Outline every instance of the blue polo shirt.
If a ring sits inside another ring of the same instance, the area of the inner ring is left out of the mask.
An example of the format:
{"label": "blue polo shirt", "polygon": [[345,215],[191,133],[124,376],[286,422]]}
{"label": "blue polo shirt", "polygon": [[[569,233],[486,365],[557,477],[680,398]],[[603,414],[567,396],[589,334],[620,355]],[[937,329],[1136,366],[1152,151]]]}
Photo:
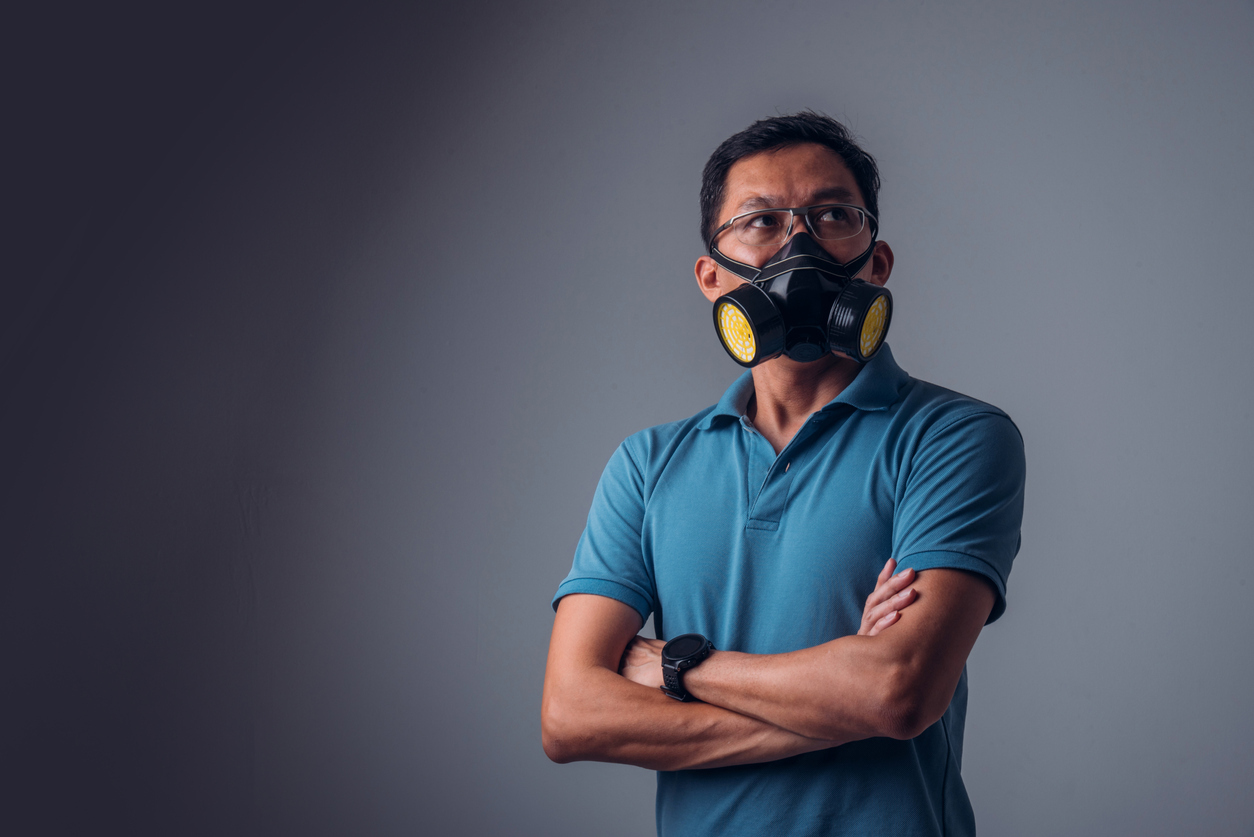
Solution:
{"label": "blue polo shirt", "polygon": [[[956,568],[978,574],[997,592],[990,623],[1005,610],[1006,581],[1019,545],[1024,483],[1023,441],[1010,418],[995,407],[907,376],[886,344],[839,396],[815,413],[778,455],[745,415],[754,384],[746,371],[716,405],[684,421],[660,425],[630,436],[614,453],[601,478],[570,572],[552,602],[572,593],[598,594],[624,602],[653,620],[659,639],[692,632],[704,634],[720,649],[766,654],[802,649],[857,632],[866,598],[890,555],[905,569]],[[658,773],[657,818],[659,835],[974,835],[974,816],[959,773],[967,693],[965,669],[943,719],[912,740],[869,739],[764,764]]]}

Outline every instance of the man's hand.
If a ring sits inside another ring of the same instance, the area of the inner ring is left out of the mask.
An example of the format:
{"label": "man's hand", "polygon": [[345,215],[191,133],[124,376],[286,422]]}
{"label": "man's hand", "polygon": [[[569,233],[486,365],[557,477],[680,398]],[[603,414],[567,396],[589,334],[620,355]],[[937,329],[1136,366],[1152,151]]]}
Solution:
{"label": "man's hand", "polygon": [[[890,557],[878,577],[876,589],[867,597],[858,636],[875,636],[896,622],[902,611],[916,600],[916,591],[908,586],[915,577],[915,572],[911,567],[894,576],[896,561]],[[666,642],[656,639],[649,639],[638,635],[627,645],[617,672],[631,681],[658,689],[662,687],[661,652]]]}
{"label": "man's hand", "polygon": [[621,660],[618,673],[631,681],[642,685],[660,689],[663,685],[661,662],[661,654],[666,642],[658,639],[650,639],[637,635],[628,645]]}
{"label": "man's hand", "polygon": [[867,598],[860,628],[857,635],[873,637],[897,621],[901,611],[915,601],[917,594],[915,590],[906,586],[915,579],[915,571],[910,567],[895,575],[896,561],[890,557],[878,577],[876,588]]}

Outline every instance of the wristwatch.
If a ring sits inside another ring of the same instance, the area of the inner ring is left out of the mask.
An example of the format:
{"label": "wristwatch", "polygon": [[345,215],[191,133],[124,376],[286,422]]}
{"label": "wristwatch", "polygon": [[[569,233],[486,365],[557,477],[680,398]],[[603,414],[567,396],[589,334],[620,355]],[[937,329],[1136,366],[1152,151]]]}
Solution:
{"label": "wristwatch", "polygon": [[662,668],[664,684],[661,688],[667,695],[681,701],[697,700],[685,690],[682,680],[682,673],[706,659],[715,648],[707,638],[699,634],[685,634],[676,637],[667,642],[662,651]]}

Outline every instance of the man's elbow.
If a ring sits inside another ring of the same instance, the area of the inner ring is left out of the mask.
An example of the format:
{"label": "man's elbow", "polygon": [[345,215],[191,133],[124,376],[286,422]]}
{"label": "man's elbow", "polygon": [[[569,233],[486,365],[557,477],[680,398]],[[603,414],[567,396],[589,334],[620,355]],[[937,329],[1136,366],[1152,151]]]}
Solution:
{"label": "man's elbow", "polygon": [[562,701],[547,697],[542,701],[541,718],[541,729],[542,747],[547,757],[555,763],[564,764],[581,760],[587,757],[579,743],[586,740],[586,736],[580,735],[578,724],[571,707]]}
{"label": "man's elbow", "polygon": [[891,678],[887,693],[883,699],[880,721],[884,736],[899,740],[913,739],[941,719],[952,698],[953,688],[945,693],[918,673],[904,667]]}
{"label": "man's elbow", "polygon": [[542,733],[542,747],[547,757],[556,764],[566,764],[578,760],[573,754],[563,739],[545,730]]}
{"label": "man's elbow", "polygon": [[932,711],[920,701],[906,699],[895,705],[886,713],[885,726],[885,737],[901,740],[908,740],[920,736],[926,729],[939,720],[943,712],[937,713]]}
{"label": "man's elbow", "polygon": [[552,761],[559,764],[565,764],[575,760],[560,720],[560,710],[553,706],[553,701],[546,699],[542,703],[541,718],[541,736],[543,749],[547,757]]}

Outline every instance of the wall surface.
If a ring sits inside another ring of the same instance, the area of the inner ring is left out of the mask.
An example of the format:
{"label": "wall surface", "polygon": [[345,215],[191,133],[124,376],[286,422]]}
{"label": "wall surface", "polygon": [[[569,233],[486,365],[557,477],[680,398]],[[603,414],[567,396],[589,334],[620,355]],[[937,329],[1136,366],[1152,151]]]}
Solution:
{"label": "wall surface", "polygon": [[1254,3],[800,2],[470,4],[352,12],[220,3],[195,9],[40,6],[6,25],[6,252],[0,296],[0,731],[0,832],[17,835],[649,834],[653,826],[652,774],[622,765],[551,765],[539,747],[539,703],[554,587],[566,573],[600,469],[623,436],[713,404],[738,371],[720,350],[694,282],[699,171],[714,146],[756,118],[812,106],[847,121],[882,164],[882,237],[895,247],[893,350],[906,371],[1006,408],[1027,439],[1028,504],[1005,617],[984,632],[972,655],[964,778],[985,835],[1246,834],[1254,833],[1250,553],[1254,218]]}

